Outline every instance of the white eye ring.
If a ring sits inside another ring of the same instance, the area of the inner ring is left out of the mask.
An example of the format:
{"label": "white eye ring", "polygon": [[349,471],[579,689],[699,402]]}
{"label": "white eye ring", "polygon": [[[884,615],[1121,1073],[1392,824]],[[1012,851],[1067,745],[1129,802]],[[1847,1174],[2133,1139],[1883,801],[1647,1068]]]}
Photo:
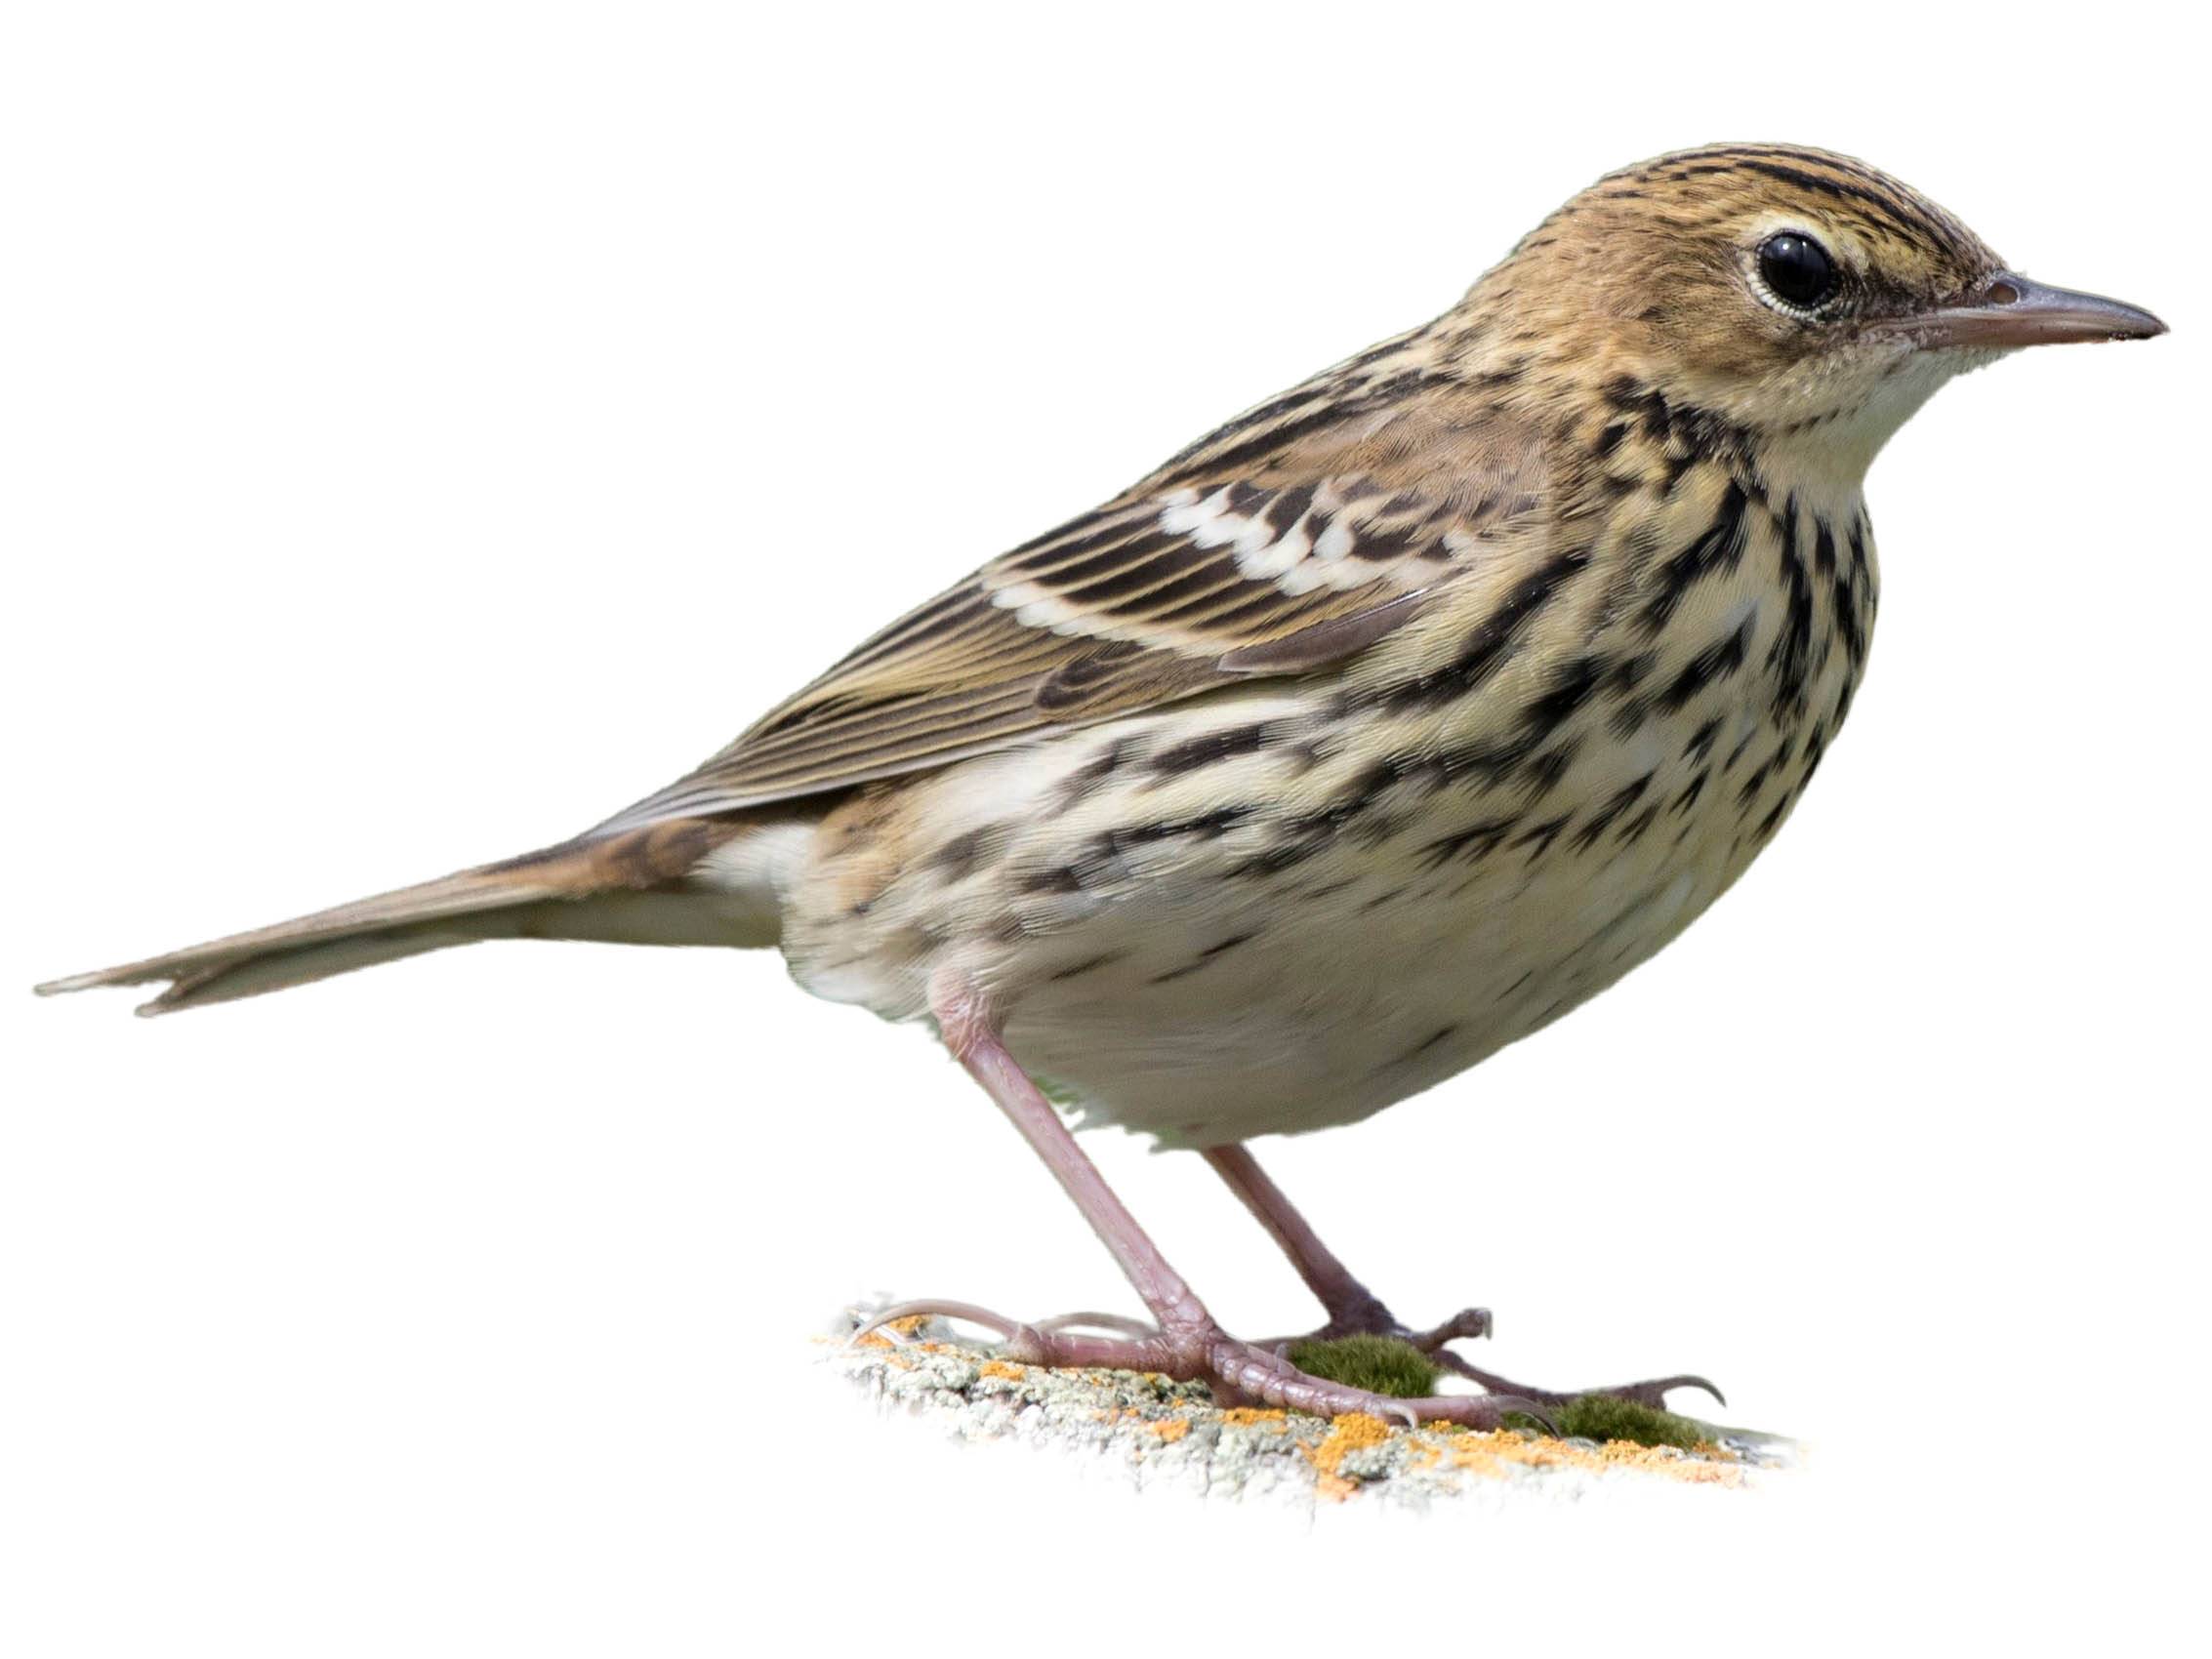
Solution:
{"label": "white eye ring", "polygon": [[1767,235],[1753,252],[1752,265],[1762,297],[1780,308],[1799,316],[1813,316],[1841,290],[1843,277],[1840,265],[1823,242],[1810,232],[1786,227]]}

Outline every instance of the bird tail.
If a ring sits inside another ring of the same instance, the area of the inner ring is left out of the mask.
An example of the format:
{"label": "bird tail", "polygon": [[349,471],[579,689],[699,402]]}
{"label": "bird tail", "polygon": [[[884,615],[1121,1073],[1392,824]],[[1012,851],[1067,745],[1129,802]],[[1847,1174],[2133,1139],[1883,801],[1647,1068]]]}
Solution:
{"label": "bird tail", "polygon": [[287,988],[407,956],[493,938],[539,938],[677,945],[767,946],[779,932],[772,901],[758,883],[696,883],[702,865],[756,827],[739,820],[687,819],[570,842],[169,953],[40,985],[39,995],[166,981],[167,989],[137,1010],[142,1016],[165,1014]]}

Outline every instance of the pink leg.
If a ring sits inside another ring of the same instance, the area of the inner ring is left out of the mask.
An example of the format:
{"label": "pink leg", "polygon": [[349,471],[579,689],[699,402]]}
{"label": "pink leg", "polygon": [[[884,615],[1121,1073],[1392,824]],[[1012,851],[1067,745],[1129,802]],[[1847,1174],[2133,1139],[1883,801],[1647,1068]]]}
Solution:
{"label": "pink leg", "polygon": [[1509,1411],[1542,1414],[1536,1402],[1501,1394],[1393,1399],[1309,1376],[1278,1355],[1228,1336],[1114,1194],[1052,1107],[1001,1042],[978,999],[964,985],[933,987],[932,1007],[947,1045],[1029,1142],[1120,1265],[1157,1322],[1156,1332],[1109,1337],[1079,1334],[1064,1321],[1019,1324],[960,1303],[911,1302],[880,1313],[864,1330],[901,1316],[937,1313],[978,1320],[999,1330],[1010,1357],[1036,1364],[1100,1366],[1161,1372],[1180,1380],[1205,1378],[1232,1401],[1253,1401],[1328,1415],[1351,1412],[1494,1428]]}
{"label": "pink leg", "polygon": [[1058,1113],[986,1024],[971,993],[957,993],[935,1005],[943,1037],[955,1055],[1015,1125],[1092,1228],[1164,1330],[1196,1330],[1213,1325],[1210,1315],[1147,1235],[1075,1140]]}
{"label": "pink leg", "polygon": [[[1448,1349],[1447,1344],[1460,1337],[1488,1337],[1493,1321],[1488,1309],[1467,1308],[1432,1330],[1417,1333],[1403,1326],[1389,1309],[1349,1272],[1241,1143],[1205,1149],[1203,1155],[1276,1241],[1329,1315],[1328,1322],[1304,1341],[1355,1334],[1391,1335],[1409,1343],[1450,1369],[1495,1393],[1533,1397],[1557,1407],[1575,1395],[1524,1387],[1477,1367]],[[1725,1402],[1718,1389],[1702,1377],[1685,1374],[1593,1391],[1663,1408],[1667,1390],[1679,1387],[1700,1387]]]}
{"label": "pink leg", "polygon": [[1492,1322],[1488,1309],[1468,1308],[1429,1333],[1413,1333],[1344,1266],[1241,1143],[1206,1149],[1202,1154],[1275,1240],[1326,1310],[1330,1319],[1312,1337],[1322,1339],[1351,1334],[1387,1334],[1399,1336],[1429,1353],[1454,1338],[1489,1336]]}

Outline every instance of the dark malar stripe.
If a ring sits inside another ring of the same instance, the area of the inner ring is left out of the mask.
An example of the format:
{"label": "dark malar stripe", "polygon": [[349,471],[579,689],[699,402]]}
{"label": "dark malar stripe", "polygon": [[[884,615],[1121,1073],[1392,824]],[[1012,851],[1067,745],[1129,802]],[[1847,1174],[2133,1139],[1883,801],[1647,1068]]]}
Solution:
{"label": "dark malar stripe", "polygon": [[1679,440],[1689,452],[1688,465],[1699,460],[1747,456],[1753,447],[1746,428],[1707,409],[1668,399],[1664,394],[1626,376],[1618,376],[1608,382],[1603,390],[1608,402],[1618,414],[1634,417],[1652,443],[1664,446]]}

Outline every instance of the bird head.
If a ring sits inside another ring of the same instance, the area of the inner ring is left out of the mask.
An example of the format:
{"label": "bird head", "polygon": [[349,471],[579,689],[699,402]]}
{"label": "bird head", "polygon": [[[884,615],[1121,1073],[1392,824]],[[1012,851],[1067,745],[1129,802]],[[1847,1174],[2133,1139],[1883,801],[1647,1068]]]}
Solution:
{"label": "bird head", "polygon": [[1632,387],[1676,409],[1708,413],[1764,444],[1800,444],[1854,479],[1895,428],[1951,376],[2026,344],[2151,337],[2165,331],[2156,316],[2115,301],[2042,285],[2015,272],[1955,217],[1914,190],[1850,158],[1798,146],[1720,144],[1675,153],[1609,175],[1558,209],[1470,292],[1460,308],[1492,356],[1521,350],[1541,358],[1553,384]]}

